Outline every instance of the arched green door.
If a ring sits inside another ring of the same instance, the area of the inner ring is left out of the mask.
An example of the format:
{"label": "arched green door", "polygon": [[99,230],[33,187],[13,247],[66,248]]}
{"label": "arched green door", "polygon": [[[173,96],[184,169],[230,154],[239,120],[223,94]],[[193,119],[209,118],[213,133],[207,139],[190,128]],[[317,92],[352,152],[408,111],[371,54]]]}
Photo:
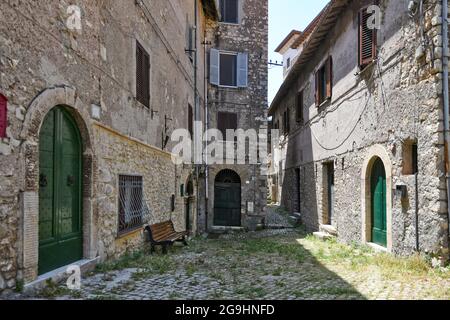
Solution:
{"label": "arched green door", "polygon": [[222,170],[217,176],[215,181],[214,226],[227,227],[241,227],[241,180],[238,174],[231,170]]}
{"label": "arched green door", "polygon": [[386,195],[386,174],[384,165],[381,159],[377,159],[374,164],[372,171],[371,180],[372,220],[372,242],[380,245],[386,247],[387,245],[387,223],[386,212],[387,208]]}
{"label": "arched green door", "polygon": [[83,254],[82,227],[82,147],[80,134],[75,122],[69,113],[62,107],[57,107],[49,112],[41,128],[39,147],[40,156],[39,193],[39,271],[40,275],[82,259]]}

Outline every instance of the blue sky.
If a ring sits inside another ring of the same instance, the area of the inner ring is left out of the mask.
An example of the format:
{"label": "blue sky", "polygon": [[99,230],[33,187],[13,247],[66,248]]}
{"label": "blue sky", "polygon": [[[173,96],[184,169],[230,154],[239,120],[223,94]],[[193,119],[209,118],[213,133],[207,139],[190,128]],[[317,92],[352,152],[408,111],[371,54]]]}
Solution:
{"label": "blue sky", "polygon": [[[328,2],[328,0],[269,0],[269,60],[276,61],[277,59],[280,63],[282,59],[280,54],[273,52],[281,42],[288,34],[293,29],[303,31],[307,26],[325,6]],[[282,67],[269,67],[269,103],[271,103],[283,81],[283,72]]]}

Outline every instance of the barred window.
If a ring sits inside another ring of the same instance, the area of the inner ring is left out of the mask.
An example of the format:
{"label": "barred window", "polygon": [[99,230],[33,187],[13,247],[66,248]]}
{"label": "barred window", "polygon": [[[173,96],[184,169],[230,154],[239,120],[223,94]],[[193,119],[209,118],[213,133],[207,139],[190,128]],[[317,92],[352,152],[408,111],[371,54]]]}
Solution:
{"label": "barred window", "polygon": [[139,229],[143,226],[144,205],[143,190],[143,178],[139,176],[133,176],[121,175],[119,178],[119,224],[118,231],[119,235]]}

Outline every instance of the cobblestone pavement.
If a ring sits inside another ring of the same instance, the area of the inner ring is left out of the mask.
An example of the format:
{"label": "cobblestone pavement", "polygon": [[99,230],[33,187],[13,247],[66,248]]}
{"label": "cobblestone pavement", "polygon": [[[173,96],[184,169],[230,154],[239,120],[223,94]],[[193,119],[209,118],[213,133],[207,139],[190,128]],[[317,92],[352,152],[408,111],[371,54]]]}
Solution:
{"label": "cobblestone pavement", "polygon": [[293,228],[291,221],[289,221],[288,213],[283,212],[275,206],[269,206],[268,215],[267,213],[266,222],[266,227],[274,229]]}
{"label": "cobblestone pavement", "polygon": [[187,248],[179,247],[173,248],[167,257],[160,254],[150,256],[141,252],[127,256],[116,262],[100,266],[98,270],[82,281],[82,291],[69,292],[63,287],[52,287],[41,293],[43,298],[66,299],[118,299],[122,300],[159,299],[165,300],[170,299],[241,299],[322,300],[337,299],[341,300],[354,299],[450,299],[450,269],[431,269],[423,258],[398,259],[386,254],[374,252],[368,248],[355,245],[351,247],[332,241],[323,242],[305,234],[299,229],[285,229],[227,235],[214,239],[194,239]]}

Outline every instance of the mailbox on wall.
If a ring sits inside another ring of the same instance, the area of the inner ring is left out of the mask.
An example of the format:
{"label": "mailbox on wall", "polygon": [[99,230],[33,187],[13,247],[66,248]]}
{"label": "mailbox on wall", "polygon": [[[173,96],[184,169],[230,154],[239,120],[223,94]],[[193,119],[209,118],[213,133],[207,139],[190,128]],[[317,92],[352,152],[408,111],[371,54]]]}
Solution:
{"label": "mailbox on wall", "polygon": [[6,130],[8,125],[7,120],[7,99],[4,95],[0,93],[0,138],[5,138],[6,136]]}

